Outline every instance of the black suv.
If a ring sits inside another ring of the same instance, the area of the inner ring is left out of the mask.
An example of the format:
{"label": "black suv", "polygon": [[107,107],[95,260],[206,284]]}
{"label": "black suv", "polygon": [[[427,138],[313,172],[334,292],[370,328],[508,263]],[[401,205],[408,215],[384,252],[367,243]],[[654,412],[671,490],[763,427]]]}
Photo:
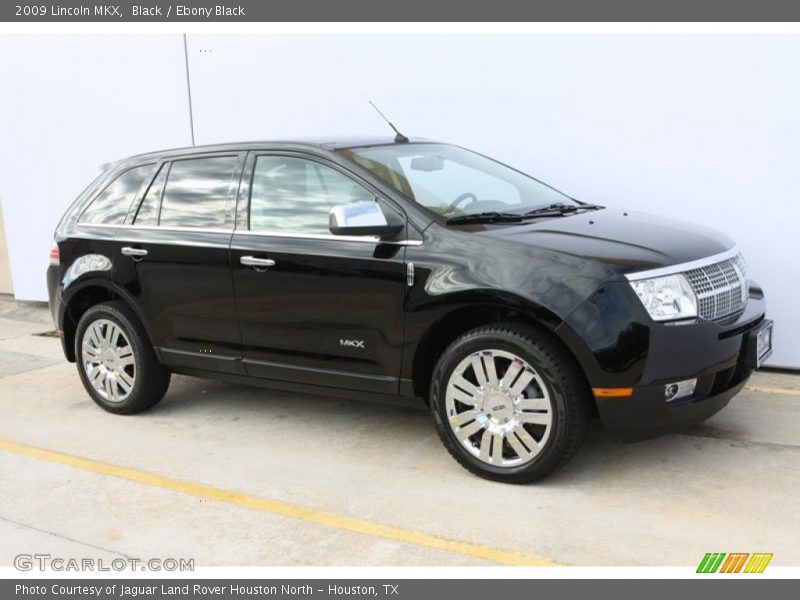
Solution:
{"label": "black suv", "polygon": [[591,415],[597,412],[605,427],[629,437],[649,436],[706,419],[724,407],[771,351],[772,323],[766,319],[763,291],[747,277],[747,266],[730,239],[711,230],[659,217],[583,203],[497,161],[453,145],[401,138],[329,142],[264,142],[195,147],[138,155],[109,166],[74,202],[57,227],[48,276],[50,303],[67,359],[76,362],[81,380],[94,401],[109,412],[129,414],[151,407],[165,395],[172,372],[313,393],[324,392],[348,396],[397,396],[429,403],[441,440],[457,461],[482,477],[511,482],[531,481],[561,466],[577,451]]}

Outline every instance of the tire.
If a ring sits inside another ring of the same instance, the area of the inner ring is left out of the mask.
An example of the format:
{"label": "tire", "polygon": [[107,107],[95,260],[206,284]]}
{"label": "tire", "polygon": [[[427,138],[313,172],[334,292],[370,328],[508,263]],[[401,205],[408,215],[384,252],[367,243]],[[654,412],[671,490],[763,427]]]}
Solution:
{"label": "tire", "polygon": [[168,368],[159,363],[142,325],[131,309],[121,302],[107,302],[93,306],[86,311],[78,323],[75,340],[75,352],[77,368],[83,385],[96,404],[107,411],[117,414],[134,414],[150,408],[162,399],[169,385],[171,375]]}
{"label": "tire", "polygon": [[450,454],[466,469],[486,479],[510,483],[529,483],[562,467],[576,454],[584,438],[590,416],[590,398],[585,378],[572,357],[547,333],[524,324],[504,323],[475,328],[459,337],[442,353],[433,372],[430,393],[430,406],[439,436]]}

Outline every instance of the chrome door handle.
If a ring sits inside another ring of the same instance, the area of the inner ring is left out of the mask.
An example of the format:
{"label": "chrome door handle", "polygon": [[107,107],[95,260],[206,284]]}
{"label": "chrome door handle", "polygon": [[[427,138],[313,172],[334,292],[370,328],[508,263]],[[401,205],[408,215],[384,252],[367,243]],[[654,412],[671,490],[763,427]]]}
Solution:
{"label": "chrome door handle", "polygon": [[122,247],[121,250],[122,255],[141,258],[142,257],[147,256],[148,252],[146,249],[130,247]]}
{"label": "chrome door handle", "polygon": [[240,259],[240,263],[245,266],[266,268],[271,267],[275,265],[275,261],[271,259],[266,259],[258,258],[251,256],[242,256]]}

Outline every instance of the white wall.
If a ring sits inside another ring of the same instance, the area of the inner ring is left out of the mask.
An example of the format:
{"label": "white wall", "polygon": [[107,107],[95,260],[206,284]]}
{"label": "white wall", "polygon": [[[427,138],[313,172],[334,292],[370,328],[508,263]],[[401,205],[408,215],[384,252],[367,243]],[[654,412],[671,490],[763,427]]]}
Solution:
{"label": "white wall", "polygon": [[[191,35],[188,42],[197,143],[304,136],[387,133],[387,128],[366,102],[373,98],[405,133],[459,143],[507,161],[584,200],[685,218],[713,226],[734,235],[748,260],[752,274],[766,289],[770,315],[777,323],[774,366],[800,366],[800,323],[792,302],[800,273],[799,198],[800,166],[800,36],[613,36],[609,35],[469,36],[323,36],[305,35],[233,36]],[[15,289],[19,297],[44,298],[42,271],[52,229],[62,209],[93,175],[96,163],[133,152],[189,142],[181,38],[73,38],[0,38],[0,85],[13,91],[11,100],[0,92],[0,193],[5,205]],[[27,182],[44,178],[29,162],[39,158],[61,161],[47,174],[48,198]],[[57,110],[62,96],[72,100],[82,125],[64,125]],[[98,88],[112,80],[116,88],[127,86],[128,95],[94,100]],[[106,74],[109,57],[129,61],[128,73]],[[46,109],[43,117],[34,113],[32,102]],[[81,152],[65,151],[77,139]],[[146,105],[147,117],[136,116]]]}
{"label": "white wall", "polygon": [[190,134],[182,36],[170,36],[28,36],[0,35],[0,200],[2,198],[15,297],[25,300],[47,300],[45,274],[55,227],[67,206],[98,175],[100,164],[159,147],[190,145]]}

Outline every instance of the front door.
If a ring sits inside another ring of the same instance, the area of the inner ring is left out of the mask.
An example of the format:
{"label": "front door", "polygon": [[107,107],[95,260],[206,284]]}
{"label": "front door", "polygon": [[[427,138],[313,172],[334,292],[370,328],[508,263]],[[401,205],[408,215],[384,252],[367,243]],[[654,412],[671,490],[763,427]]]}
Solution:
{"label": "front door", "polygon": [[234,224],[235,198],[242,170],[243,154],[207,155],[165,162],[150,185],[141,203],[128,217],[129,225],[120,228],[116,236],[117,255],[114,260],[115,280],[131,294],[147,324],[154,345],[166,364],[178,368],[241,373],[241,338],[238,326],[231,276],[229,249]]}
{"label": "front door", "polygon": [[[404,256],[406,247],[401,243],[382,243],[375,238],[333,236],[327,227],[330,207],[355,201],[377,201],[375,192],[332,163],[301,155],[266,153],[249,155],[239,199],[240,208],[231,248],[231,261],[242,340],[245,369],[251,375],[273,379],[383,393],[397,393],[403,340]],[[400,212],[387,203],[381,208]]]}

